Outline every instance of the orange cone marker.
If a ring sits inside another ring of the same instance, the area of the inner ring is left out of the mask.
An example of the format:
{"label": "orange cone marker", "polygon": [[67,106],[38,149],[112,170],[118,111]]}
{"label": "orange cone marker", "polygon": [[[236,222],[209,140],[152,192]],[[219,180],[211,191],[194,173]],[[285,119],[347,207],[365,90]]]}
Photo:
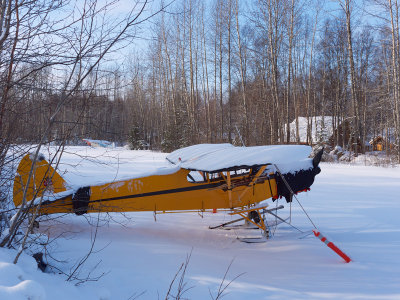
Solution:
{"label": "orange cone marker", "polygon": [[322,235],[319,231],[313,230],[315,236],[317,237],[323,242],[330,248],[340,256],[348,263],[352,260],[343,252],[333,243],[328,240],[327,239],[326,237],[322,236]]}

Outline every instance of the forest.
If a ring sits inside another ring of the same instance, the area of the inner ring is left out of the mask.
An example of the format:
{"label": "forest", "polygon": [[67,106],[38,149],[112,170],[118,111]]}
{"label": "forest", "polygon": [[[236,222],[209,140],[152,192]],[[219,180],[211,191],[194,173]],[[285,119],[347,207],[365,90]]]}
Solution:
{"label": "forest", "polygon": [[[178,0],[169,2],[137,3],[134,9],[141,12],[141,18],[130,19],[131,15],[119,14],[127,3],[87,1],[79,8],[79,2],[47,1],[20,1],[2,0],[0,22],[0,153],[3,158],[10,145],[40,143],[80,143],[82,138],[103,139],[123,144],[129,141],[134,148],[146,147],[167,152],[190,144],[227,142],[239,145],[260,145],[294,143],[317,144],[310,131],[317,115],[334,130],[330,143],[355,152],[365,152],[370,139],[381,136],[390,146],[391,151],[400,161],[400,62],[399,3],[395,0],[354,1],[264,0],[245,1],[235,0]],[[300,140],[298,120],[301,116],[307,119],[307,140]]]}

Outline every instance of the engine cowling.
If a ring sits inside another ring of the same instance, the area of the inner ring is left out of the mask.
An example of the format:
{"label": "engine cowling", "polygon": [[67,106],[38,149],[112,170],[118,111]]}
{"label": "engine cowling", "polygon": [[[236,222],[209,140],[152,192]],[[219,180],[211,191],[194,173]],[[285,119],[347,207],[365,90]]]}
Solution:
{"label": "engine cowling", "polygon": [[324,149],[321,149],[315,156],[312,160],[312,168],[304,170],[298,170],[293,173],[289,173],[281,174],[276,171],[275,175],[277,186],[277,191],[278,197],[284,197],[287,202],[291,202],[293,196],[292,191],[295,195],[299,192],[308,191],[314,182],[315,176],[321,172],[319,165],[321,160]]}

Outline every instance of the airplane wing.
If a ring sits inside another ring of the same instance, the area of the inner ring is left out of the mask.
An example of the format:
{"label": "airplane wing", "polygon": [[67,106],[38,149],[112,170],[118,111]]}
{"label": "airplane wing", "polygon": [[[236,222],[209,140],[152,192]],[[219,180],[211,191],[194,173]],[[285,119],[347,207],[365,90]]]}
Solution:
{"label": "airplane wing", "polygon": [[304,168],[304,163],[311,168],[311,160],[308,158],[311,152],[311,147],[302,145],[276,145],[264,146],[242,147],[236,147],[230,144],[199,144],[176,150],[167,156],[167,160],[176,165],[180,164],[180,167],[188,170],[210,172],[217,172],[275,164],[281,168],[288,169],[294,167],[295,169]]}

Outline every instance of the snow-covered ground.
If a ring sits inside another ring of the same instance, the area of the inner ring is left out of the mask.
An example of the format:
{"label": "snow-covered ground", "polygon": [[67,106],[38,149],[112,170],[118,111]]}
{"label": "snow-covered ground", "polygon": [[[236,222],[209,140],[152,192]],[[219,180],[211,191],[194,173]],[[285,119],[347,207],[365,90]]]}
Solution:
{"label": "snow-covered ground", "polygon": [[[234,279],[227,289],[226,299],[400,299],[400,200],[400,169],[321,163],[322,171],[311,188],[311,192],[298,194],[298,198],[320,231],[351,257],[353,261],[347,264],[328,247],[312,235],[305,235],[285,224],[279,225],[273,237],[265,243],[247,244],[236,240],[238,236],[258,235],[258,230],[209,230],[208,226],[231,220],[231,216],[225,213],[205,213],[202,219],[197,213],[158,215],[155,223],[153,213],[136,213],[81,216],[69,215],[41,223],[40,232],[49,234],[52,241],[48,247],[53,258],[48,257],[49,263],[61,270],[44,273],[36,270],[34,259],[24,254],[17,265],[11,264],[15,254],[14,250],[0,249],[0,299],[135,299],[165,299],[171,282],[182,263],[191,255],[184,280],[188,291],[183,295],[190,299],[211,299],[210,293],[215,297],[228,266],[232,263],[226,278],[225,285]],[[150,174],[163,168],[165,154],[143,151],[132,151],[120,149],[94,149],[87,147],[70,147],[62,160],[69,171],[64,176],[74,185],[89,182],[98,182],[127,176],[130,172],[145,171]],[[91,278],[104,274],[98,281],[89,281],[78,286],[65,281],[66,277],[58,272],[70,273],[74,265],[82,259],[90,249],[95,228],[87,223],[96,224],[100,220],[94,250],[77,276],[84,279],[91,271]],[[312,225],[297,204],[292,203],[292,224],[302,231],[310,232]],[[286,208],[279,213],[284,218],[289,215],[289,205],[280,201]],[[176,294],[176,284],[172,289],[172,294]],[[270,206],[277,205],[268,200]]]}

